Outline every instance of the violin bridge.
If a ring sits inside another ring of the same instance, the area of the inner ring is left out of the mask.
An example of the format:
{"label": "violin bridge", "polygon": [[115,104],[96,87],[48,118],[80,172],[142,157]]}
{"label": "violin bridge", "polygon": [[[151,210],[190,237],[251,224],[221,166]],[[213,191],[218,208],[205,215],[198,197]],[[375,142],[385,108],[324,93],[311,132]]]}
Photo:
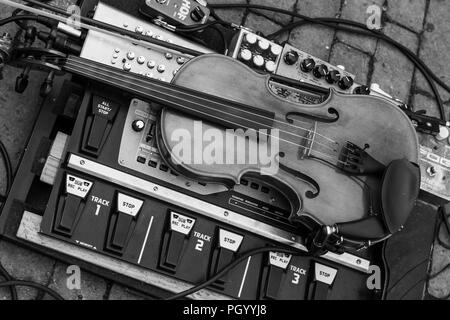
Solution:
{"label": "violin bridge", "polygon": [[299,159],[303,159],[310,156],[311,154],[315,139],[317,130],[317,122],[314,122],[310,129],[304,129],[304,133],[303,137],[300,142]]}

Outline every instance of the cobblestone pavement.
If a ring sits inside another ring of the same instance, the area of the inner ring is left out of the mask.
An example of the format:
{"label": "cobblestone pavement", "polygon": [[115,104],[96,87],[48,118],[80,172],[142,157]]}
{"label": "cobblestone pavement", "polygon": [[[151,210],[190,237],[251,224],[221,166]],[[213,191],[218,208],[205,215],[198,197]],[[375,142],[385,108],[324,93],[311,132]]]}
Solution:
{"label": "cobblestone pavement", "polygon": [[[210,3],[251,3],[273,6],[315,17],[340,17],[364,23],[370,15],[366,11],[371,4],[378,4],[382,9],[382,20],[383,32],[397,40],[418,54],[435,73],[446,83],[450,83],[450,23],[447,16],[450,11],[450,1],[438,0],[283,0],[276,1],[265,0],[209,0]],[[385,91],[415,106],[416,109],[426,109],[430,115],[438,115],[438,110],[430,88],[415,67],[400,53],[383,42],[315,26],[306,25],[278,38],[279,41],[286,41],[299,48],[332,63],[346,66],[347,70],[357,75],[357,80],[364,84],[378,83]],[[0,244],[0,261],[14,277],[35,281],[55,289],[68,299],[137,299],[141,298],[124,287],[86,272],[82,272],[81,290],[68,290],[66,284],[67,276],[66,271],[67,265],[26,249],[18,247],[3,240]],[[8,150],[16,167],[38,110],[38,89],[44,75],[35,72],[25,95],[19,95],[14,92],[14,80],[19,71],[8,66],[5,71],[5,79],[0,82],[0,135]],[[283,26],[293,21],[292,17],[264,11],[234,9],[216,11],[222,18],[260,31],[267,35],[276,31]],[[450,269],[439,277],[430,282],[428,292],[438,297],[442,297],[450,293]],[[437,244],[433,254],[432,272],[436,271],[450,262],[450,252]],[[43,299],[48,298],[31,289],[20,288],[19,293],[20,297],[26,299]],[[450,94],[441,90],[446,109],[446,114],[449,114]],[[11,9],[0,5],[0,17],[4,18],[11,13]],[[0,290],[0,300],[9,298],[7,290]],[[68,5],[69,0],[55,0],[54,2],[63,7]],[[13,25],[1,29],[13,31]],[[4,190],[4,183],[0,181],[0,189]],[[0,173],[5,172],[0,164]]]}

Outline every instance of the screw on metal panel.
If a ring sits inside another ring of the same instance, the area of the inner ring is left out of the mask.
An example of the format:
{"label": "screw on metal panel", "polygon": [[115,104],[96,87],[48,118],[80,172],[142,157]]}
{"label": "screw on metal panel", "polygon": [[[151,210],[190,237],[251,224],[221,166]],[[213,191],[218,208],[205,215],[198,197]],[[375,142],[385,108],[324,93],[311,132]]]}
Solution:
{"label": "screw on metal panel", "polygon": [[357,259],[356,262],[356,264],[360,265],[362,261],[359,259]]}
{"label": "screw on metal panel", "polygon": [[84,159],[83,161],[82,159],[80,162],[80,165],[84,165],[85,163]]}
{"label": "screw on metal panel", "polygon": [[229,212],[227,211],[225,211],[224,214],[225,217],[228,217],[229,216]]}
{"label": "screw on metal panel", "polygon": [[155,192],[158,191],[158,187],[156,185],[153,189]]}

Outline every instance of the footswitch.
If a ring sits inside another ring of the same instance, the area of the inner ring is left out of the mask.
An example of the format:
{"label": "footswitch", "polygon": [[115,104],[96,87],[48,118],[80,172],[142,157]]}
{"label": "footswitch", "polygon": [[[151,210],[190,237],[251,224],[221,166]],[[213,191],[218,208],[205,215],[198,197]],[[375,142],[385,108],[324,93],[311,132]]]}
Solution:
{"label": "footswitch", "polygon": [[[216,250],[213,253],[210,271],[209,273],[211,277],[221,271],[234,260],[243,240],[243,236],[223,229],[219,229],[218,246]],[[215,282],[214,286],[221,288],[227,280],[227,276],[226,275]]]}
{"label": "footswitch", "polygon": [[117,208],[116,213],[111,217],[110,226],[108,234],[108,245],[107,249],[121,252],[126,247],[128,240],[131,235],[138,214],[141,209],[144,202],[141,200],[122,193],[118,193],[117,198]]}
{"label": "footswitch", "polygon": [[330,290],[335,280],[337,273],[337,269],[332,268],[328,266],[315,262],[314,265],[314,278],[310,285],[309,298],[313,300],[327,300]]}
{"label": "footswitch", "polygon": [[195,223],[196,219],[179,214],[175,212],[170,212],[169,230],[165,233],[161,252],[160,263],[160,267],[166,270],[176,272],[177,267],[182,256],[184,247]]}
{"label": "footswitch", "polygon": [[64,194],[59,197],[58,205],[56,215],[56,220],[54,226],[54,231],[58,233],[70,236],[71,235],[77,220],[82,212],[84,207],[84,203],[93,185],[93,182],[76,176],[67,174]]}
{"label": "footswitch", "polygon": [[261,299],[277,299],[279,294],[280,286],[282,282],[291,260],[292,255],[288,254],[273,252],[269,252],[269,265],[263,274],[263,278],[265,278],[262,282],[263,286],[261,292]]}
{"label": "footswitch", "polygon": [[83,140],[83,150],[93,155],[98,155],[109,134],[114,120],[120,105],[106,98],[94,95],[92,98],[92,103],[91,114],[87,120]]}

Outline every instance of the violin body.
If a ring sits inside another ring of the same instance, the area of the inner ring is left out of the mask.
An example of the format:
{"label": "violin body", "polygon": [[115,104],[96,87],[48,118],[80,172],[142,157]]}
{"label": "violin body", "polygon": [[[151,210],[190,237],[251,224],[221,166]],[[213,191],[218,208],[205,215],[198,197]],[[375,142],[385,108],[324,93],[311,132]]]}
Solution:
{"label": "violin body", "polygon": [[[242,177],[248,175],[257,176],[267,181],[284,194],[291,204],[291,216],[328,225],[361,219],[380,207],[378,193],[381,177],[377,176],[351,173],[341,170],[337,167],[346,161],[342,156],[348,147],[348,142],[361,147],[382,165],[388,165],[392,160],[405,158],[412,162],[417,162],[419,146],[416,132],[409,118],[393,103],[385,99],[371,96],[339,94],[332,89],[326,101],[320,104],[309,105],[288,101],[270,90],[270,76],[258,74],[243,64],[231,58],[218,55],[203,55],[192,60],[180,69],[173,81],[173,84],[228,99],[274,113],[273,128],[279,130],[279,147],[280,153],[276,158],[280,167],[275,174],[261,175],[261,165],[244,163],[238,164],[182,163],[175,154],[174,149],[180,141],[172,139],[174,132],[181,129],[195,136],[196,124],[199,119],[168,108],[163,109],[158,130],[158,146],[170,167],[182,174],[204,181],[222,182],[228,185],[238,184]],[[224,132],[226,128],[213,124],[203,123],[203,132],[209,129]],[[237,147],[231,150],[226,150],[230,146],[224,145],[223,154],[237,152]],[[203,140],[203,148],[212,142]],[[372,194],[368,196],[367,189],[372,190]],[[267,148],[272,142],[268,139]]]}

